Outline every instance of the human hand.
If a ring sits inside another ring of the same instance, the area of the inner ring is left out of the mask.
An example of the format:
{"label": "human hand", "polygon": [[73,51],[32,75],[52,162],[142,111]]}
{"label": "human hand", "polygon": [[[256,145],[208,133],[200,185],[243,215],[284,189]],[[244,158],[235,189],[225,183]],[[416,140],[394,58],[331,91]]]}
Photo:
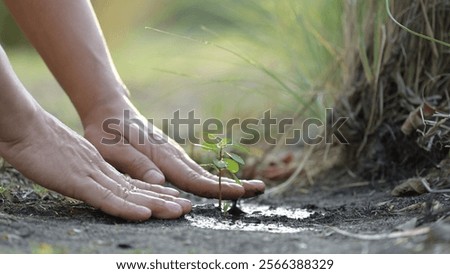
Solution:
{"label": "human hand", "polygon": [[[99,106],[82,120],[85,128],[85,136],[100,152],[105,159],[119,170],[135,178],[151,184],[163,184],[166,179],[182,190],[204,197],[215,198],[219,197],[218,177],[209,173],[191,159],[176,142],[165,135],[162,131],[150,124],[134,107],[128,100],[109,101],[107,105]],[[263,193],[265,188],[264,183],[258,180],[242,180],[242,186],[237,184],[232,179],[222,178],[222,199],[237,199],[241,197],[251,197]],[[123,115],[125,110],[130,115]],[[108,119],[109,123],[105,123]]]}
{"label": "human hand", "polygon": [[[16,119],[9,119],[10,122],[2,124],[4,132],[0,132],[0,154],[11,164],[26,176],[42,186],[73,198],[81,200],[111,215],[130,220],[141,221],[151,217],[165,219],[172,219],[177,218],[191,211],[191,202],[185,199],[178,198],[179,191],[158,185],[154,185],[126,177],[105,161],[96,149],[85,139],[68,128],[55,118],[38,107],[38,111],[31,118],[19,119],[20,113],[14,114]],[[19,123],[22,119],[26,123]]]}

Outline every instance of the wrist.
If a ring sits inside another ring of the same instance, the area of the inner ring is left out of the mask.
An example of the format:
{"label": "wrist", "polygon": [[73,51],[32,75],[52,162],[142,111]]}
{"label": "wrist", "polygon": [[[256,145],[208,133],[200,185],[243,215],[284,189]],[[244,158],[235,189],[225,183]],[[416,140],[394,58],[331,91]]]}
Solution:
{"label": "wrist", "polygon": [[[24,103],[20,111],[15,110],[10,112],[0,112],[0,128],[2,129],[0,132],[0,142],[6,142],[15,143],[27,137],[35,128],[42,124],[42,118],[45,111],[36,103],[32,103],[28,104]],[[27,98],[20,98],[25,100]]]}
{"label": "wrist", "polygon": [[132,113],[137,113],[137,111],[129,99],[128,91],[127,93],[111,93],[103,98],[97,98],[97,100],[90,102],[89,106],[85,106],[82,111],[79,111],[80,118],[84,129],[93,124],[98,125],[99,121],[100,123],[105,119],[117,117],[117,118],[122,117],[125,110],[129,110]]}

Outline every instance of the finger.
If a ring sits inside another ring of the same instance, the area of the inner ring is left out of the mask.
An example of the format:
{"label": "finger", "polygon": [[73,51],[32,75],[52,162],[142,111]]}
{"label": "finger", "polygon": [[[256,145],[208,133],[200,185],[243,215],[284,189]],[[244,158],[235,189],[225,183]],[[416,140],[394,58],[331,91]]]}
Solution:
{"label": "finger", "polygon": [[[187,165],[181,158],[185,158],[184,152],[166,140],[162,143],[158,144],[158,148],[155,147],[159,135],[156,128],[149,129],[142,125],[141,128],[136,124],[130,125],[130,130],[125,138],[135,147],[152,159],[155,157],[159,158],[158,166],[170,181],[175,185],[181,189],[199,196],[214,198],[219,197],[219,192],[218,181],[202,175]],[[242,186],[226,181],[222,183],[222,197],[225,199],[237,199],[244,195],[245,190]],[[174,153],[169,155],[170,151]]]}
{"label": "finger", "polygon": [[141,221],[149,219],[153,212],[147,207],[136,204],[117,196],[110,190],[104,187],[93,179],[90,178],[74,185],[76,187],[71,187],[60,192],[68,196],[81,200],[94,207],[110,215],[133,221]]}
{"label": "finger", "polygon": [[167,187],[164,187],[160,185],[151,184],[145,183],[141,181],[133,179],[131,179],[130,182],[132,184],[138,188],[144,190],[146,190],[162,194],[178,197],[180,193],[175,189]]}
{"label": "finger", "polygon": [[101,145],[100,151],[105,160],[110,163],[119,170],[130,175],[133,178],[138,179],[151,184],[164,184],[165,180],[164,176],[158,167],[146,156],[137,150],[129,144],[121,143],[113,146],[109,146],[106,148],[103,147],[106,145]]}
{"label": "finger", "polygon": [[[240,181],[242,185],[245,190],[245,194],[241,197],[244,198],[248,198],[260,195],[264,193],[265,189],[265,185],[263,181],[259,180],[240,180]],[[226,177],[221,179],[229,183],[236,183],[234,180]],[[210,174],[215,178],[219,178],[215,175]]]}
{"label": "finger", "polygon": [[142,193],[131,191],[126,199],[131,202],[136,204],[145,206],[151,209],[152,213],[152,217],[160,219],[175,219],[180,217],[183,215],[184,211],[183,207],[179,204],[175,202],[160,198],[159,197],[146,195]]}
{"label": "finger", "polygon": [[135,188],[130,182],[126,181],[124,177],[119,177],[117,181],[102,173],[96,173],[93,178],[103,186],[107,189],[111,190],[113,194],[135,204],[147,207],[152,210],[152,216],[156,218],[167,219],[172,219],[179,218],[183,214],[183,210],[182,206],[178,204],[171,201],[166,201],[163,199],[156,197],[157,195],[150,196],[146,194],[144,190],[140,190]]}
{"label": "finger", "polygon": [[241,198],[248,198],[260,195],[264,193],[265,191],[265,185],[263,181],[259,180],[241,180],[242,183],[245,190],[245,193],[243,197]]}
{"label": "finger", "polygon": [[[257,180],[240,180],[245,190],[245,193],[242,198],[247,198],[256,196],[262,194],[265,190],[265,185],[263,181]],[[202,176],[204,176],[216,181],[218,181],[218,176],[212,174],[208,172],[195,162],[186,154],[182,153],[181,160],[186,163],[186,165],[197,172]],[[227,183],[231,184],[236,182],[232,179],[226,177],[222,177],[222,180]]]}
{"label": "finger", "polygon": [[[115,162],[120,170],[127,173],[134,178],[150,183],[157,184],[164,184],[165,180],[163,173],[160,170],[151,160],[151,155],[145,155],[148,153],[142,152],[149,149],[148,142],[149,142],[147,129],[148,125],[131,123],[128,126],[129,131],[124,131],[124,136],[121,137],[121,143],[115,145],[120,151],[119,153],[110,147],[108,148],[115,153],[113,161]],[[122,152],[126,155],[121,155],[120,152]]]}
{"label": "finger", "polygon": [[[139,193],[147,195],[153,197],[157,197],[165,200],[174,202],[180,205],[183,209],[183,214],[186,214],[190,212],[192,208],[192,205],[190,201],[182,198],[178,198],[180,192],[172,188],[165,187],[158,185],[154,185],[142,182],[138,180],[132,179],[125,179],[125,181],[129,182],[131,185],[137,187],[132,191]],[[123,180],[124,176],[120,173],[118,176],[114,174],[112,178],[114,180]],[[129,188],[131,186],[127,185],[125,187]]]}
{"label": "finger", "polygon": [[174,196],[157,193],[150,191],[140,189],[135,191],[144,194],[148,196],[155,197],[168,201],[170,201],[176,203],[181,206],[183,211],[183,215],[189,213],[192,209],[192,204],[189,200],[182,198],[174,197]]}
{"label": "finger", "polygon": [[[167,168],[167,164],[162,166],[162,170],[170,181],[172,183],[183,190],[203,197],[212,198],[219,198],[219,192],[218,181],[209,178],[200,174],[188,166],[178,158],[171,159],[170,168]],[[234,183],[223,182],[221,189],[223,199],[237,199],[244,195],[245,191],[243,187],[233,182]]]}
{"label": "finger", "polygon": [[102,167],[102,171],[108,176],[115,181],[119,182],[124,180],[130,183],[137,188],[140,189],[151,191],[159,193],[173,196],[178,197],[180,193],[175,189],[167,187],[162,186],[158,184],[152,184],[141,181],[137,179],[134,179],[118,172],[114,167],[107,163],[103,169]]}
{"label": "finger", "polygon": [[[169,201],[174,202],[180,205],[182,209],[183,213],[181,214],[186,214],[190,212],[192,208],[191,202],[187,199],[177,198],[180,192],[172,188],[165,187],[158,185],[149,184],[135,179],[128,178],[122,174],[118,173],[115,169],[111,167],[104,173],[116,182],[122,183],[123,188],[131,190],[134,192],[139,193],[146,195],[150,197],[155,197]],[[154,216],[159,214],[154,212]]]}

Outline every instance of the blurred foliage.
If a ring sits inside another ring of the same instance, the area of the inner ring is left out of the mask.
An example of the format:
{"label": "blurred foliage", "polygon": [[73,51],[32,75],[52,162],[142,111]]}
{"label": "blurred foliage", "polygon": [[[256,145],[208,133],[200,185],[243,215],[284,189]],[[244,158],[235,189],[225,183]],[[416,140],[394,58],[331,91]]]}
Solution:
{"label": "blurred foliage", "polygon": [[[191,37],[199,40],[212,41],[248,62],[262,72],[252,81],[255,85],[254,89],[269,95],[276,93],[287,93],[289,100],[293,104],[288,108],[297,109],[299,104],[309,102],[309,97],[318,93],[328,95],[340,88],[341,78],[341,67],[343,42],[342,29],[342,21],[343,1],[321,1],[271,0],[252,0],[246,1],[230,0],[226,1],[198,0],[190,1],[164,1],[164,12],[146,22],[151,26]],[[243,83],[234,83],[239,86]]]}
{"label": "blurred foliage", "polygon": [[[200,116],[212,116],[222,119],[260,115],[270,107],[283,116],[291,116],[302,104],[306,104],[317,113],[322,109],[331,105],[332,100],[328,100],[340,87],[342,72],[341,64],[343,49],[342,20],[343,1],[317,0],[313,1],[285,0],[188,0],[134,0],[130,1],[110,0],[92,0],[93,4],[119,72],[132,93],[132,97],[140,110],[148,117],[169,117],[177,109],[186,110],[195,109]],[[27,44],[3,6],[0,5],[0,20],[5,23],[0,31],[1,44],[16,47],[7,50],[16,71],[36,98],[47,109],[72,127],[79,129],[79,123],[76,119],[76,115],[67,98],[54,97],[58,86],[32,51],[21,50],[16,46]],[[211,43],[207,45],[145,29],[147,26]],[[311,97],[316,95],[324,100],[317,100],[315,104],[309,104]],[[230,102],[224,105],[221,98],[225,95]]]}
{"label": "blurred foliage", "polygon": [[15,23],[14,20],[2,2],[0,2],[0,42],[2,46],[9,47],[13,47],[27,45],[27,42],[25,38],[21,33],[20,29],[18,27]]}

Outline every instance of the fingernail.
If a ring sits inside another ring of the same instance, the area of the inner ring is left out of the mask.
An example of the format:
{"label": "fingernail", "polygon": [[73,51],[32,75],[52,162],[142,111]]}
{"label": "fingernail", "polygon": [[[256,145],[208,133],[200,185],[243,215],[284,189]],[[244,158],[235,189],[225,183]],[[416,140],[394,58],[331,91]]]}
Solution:
{"label": "fingernail", "polygon": [[177,217],[181,216],[183,213],[183,208],[180,204],[173,202],[169,202],[166,204],[168,208],[171,212],[173,214]]}
{"label": "fingernail", "polygon": [[259,180],[250,180],[248,181],[244,181],[245,194],[244,195],[242,198],[247,198],[257,196],[263,194],[265,191],[265,183]]}
{"label": "fingernail", "polygon": [[192,204],[190,200],[185,199],[181,198],[179,198],[175,201],[182,207],[183,211],[183,214],[185,214],[189,213],[192,209]]}
{"label": "fingernail", "polygon": [[165,180],[165,178],[161,173],[157,171],[152,169],[145,173],[143,177],[143,180],[149,183],[156,184],[164,184]]}
{"label": "fingernail", "polygon": [[245,185],[252,186],[252,187],[261,191],[264,191],[265,187],[265,185],[263,181],[257,180],[248,180],[250,181],[245,181]]}

